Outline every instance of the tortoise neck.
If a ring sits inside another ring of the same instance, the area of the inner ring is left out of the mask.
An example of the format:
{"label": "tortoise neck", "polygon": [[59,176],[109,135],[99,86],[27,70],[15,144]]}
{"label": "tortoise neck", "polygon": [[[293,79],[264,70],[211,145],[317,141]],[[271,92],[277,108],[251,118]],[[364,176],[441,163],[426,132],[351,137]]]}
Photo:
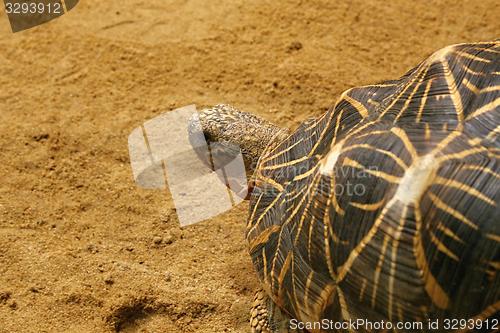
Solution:
{"label": "tortoise neck", "polygon": [[[242,129],[232,133],[233,143],[239,146],[242,153],[248,175],[253,175],[259,160],[265,151],[279,144],[289,131],[279,127],[261,118],[262,122],[258,126],[246,124],[241,124]],[[240,127],[241,126],[236,125],[235,130]]]}
{"label": "tortoise neck", "polygon": [[247,174],[252,174],[256,166],[259,159],[269,145],[277,144],[287,131],[262,118],[252,114],[240,111],[228,105],[217,105],[217,106],[203,110],[199,115],[200,124],[207,142],[217,142],[221,144],[239,148],[242,154]]}

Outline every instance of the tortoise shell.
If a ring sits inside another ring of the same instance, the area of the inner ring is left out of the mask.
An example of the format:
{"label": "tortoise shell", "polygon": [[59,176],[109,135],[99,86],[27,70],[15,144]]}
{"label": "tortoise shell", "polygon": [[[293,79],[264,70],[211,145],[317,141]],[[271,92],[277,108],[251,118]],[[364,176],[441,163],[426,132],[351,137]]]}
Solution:
{"label": "tortoise shell", "polygon": [[497,315],[500,307],[500,211],[498,206],[500,199],[500,41],[453,45],[438,51],[397,80],[349,89],[340,96],[334,107],[321,116],[303,123],[283,141],[268,147],[259,161],[254,179],[255,187],[252,193],[246,235],[253,264],[266,291],[277,305],[292,317],[305,322],[315,322],[325,318],[336,320],[359,319],[401,321],[424,321],[431,318],[486,318]]}

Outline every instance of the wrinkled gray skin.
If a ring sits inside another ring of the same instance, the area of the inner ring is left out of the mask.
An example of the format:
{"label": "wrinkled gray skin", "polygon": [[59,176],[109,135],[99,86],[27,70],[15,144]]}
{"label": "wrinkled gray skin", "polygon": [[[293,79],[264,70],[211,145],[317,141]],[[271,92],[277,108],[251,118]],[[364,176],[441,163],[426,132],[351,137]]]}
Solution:
{"label": "wrinkled gray skin", "polygon": [[[220,161],[228,161],[235,157],[239,148],[242,154],[248,176],[251,176],[255,170],[258,160],[267,146],[271,144],[276,144],[282,141],[288,133],[288,129],[283,129],[259,117],[252,114],[240,111],[233,107],[228,105],[221,104],[212,107],[203,109],[199,114],[199,123],[202,129],[196,128],[194,122],[190,126],[189,132],[202,130],[208,144],[216,142],[219,148],[217,152],[212,151],[212,156],[218,156],[219,163],[225,164]],[[202,158],[204,161],[208,158]]]}

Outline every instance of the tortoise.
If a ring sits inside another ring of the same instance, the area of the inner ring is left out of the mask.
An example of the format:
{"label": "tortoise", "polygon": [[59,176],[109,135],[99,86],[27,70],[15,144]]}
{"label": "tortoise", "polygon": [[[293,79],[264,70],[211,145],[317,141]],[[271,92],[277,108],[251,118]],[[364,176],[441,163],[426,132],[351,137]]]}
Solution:
{"label": "tortoise", "polygon": [[[390,323],[388,331],[429,331],[428,327],[395,327],[401,323],[426,323],[440,319],[439,331],[465,327],[449,319],[474,319],[493,330],[500,311],[500,140],[500,39],[496,41],[451,45],[437,51],[398,79],[349,89],[341,94],[334,106],[321,116],[305,121],[294,130],[283,129],[259,117],[227,105],[206,108],[198,116],[206,141],[232,144],[241,148],[246,167],[252,172],[249,215],[246,227],[248,250],[262,287],[256,294],[251,313],[252,332],[322,331],[371,331],[376,323]],[[360,326],[345,326],[361,320],[366,322]]]}

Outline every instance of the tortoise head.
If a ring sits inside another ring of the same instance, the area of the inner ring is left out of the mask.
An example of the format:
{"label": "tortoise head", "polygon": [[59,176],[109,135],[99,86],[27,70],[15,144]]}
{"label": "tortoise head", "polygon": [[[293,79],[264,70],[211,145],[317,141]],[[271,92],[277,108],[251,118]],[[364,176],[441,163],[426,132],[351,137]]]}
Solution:
{"label": "tortoise head", "polygon": [[247,176],[251,176],[255,170],[258,161],[267,146],[274,142],[278,142],[287,131],[255,115],[241,111],[229,105],[220,104],[212,107],[205,108],[198,114],[199,122],[191,121],[189,128],[190,133],[197,131],[202,131],[206,141],[211,147],[213,157],[214,155],[213,146],[218,147],[216,154],[218,159],[222,161],[229,159],[233,159],[240,150],[243,157]]}

